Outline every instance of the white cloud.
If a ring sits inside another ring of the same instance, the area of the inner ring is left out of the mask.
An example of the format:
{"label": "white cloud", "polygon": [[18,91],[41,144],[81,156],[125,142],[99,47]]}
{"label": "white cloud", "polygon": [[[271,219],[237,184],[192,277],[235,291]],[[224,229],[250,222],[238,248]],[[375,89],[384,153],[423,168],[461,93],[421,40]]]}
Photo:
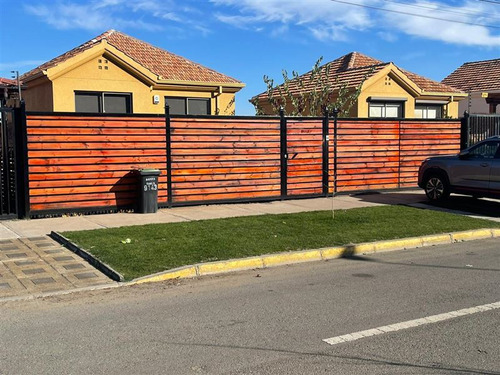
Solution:
{"label": "white cloud", "polygon": [[397,35],[394,32],[380,31],[378,33],[377,31],[377,36],[381,39],[388,42],[394,42],[398,40],[398,39]]}
{"label": "white cloud", "polygon": [[[371,25],[370,18],[368,12],[362,9],[354,9],[348,5],[336,3],[329,0],[265,0],[210,0],[215,6],[228,8],[227,11],[217,13],[216,18],[220,21],[241,28],[248,28],[252,25],[274,24],[274,35],[279,35],[284,25],[300,27],[310,31],[314,37],[323,40],[347,40],[349,29],[363,30]],[[234,15],[234,8],[238,13]]]}
{"label": "white cloud", "polygon": [[113,13],[113,9],[120,8],[123,0],[107,0],[104,2],[91,2],[86,4],[64,3],[58,2],[49,6],[43,4],[39,5],[29,5],[25,6],[26,11],[40,18],[49,25],[61,30],[74,29],[96,30],[101,31],[108,28],[120,28],[125,29],[129,28],[144,29],[152,31],[161,29],[161,26],[138,19],[128,19],[118,16]]}
{"label": "white cloud", "polygon": [[[487,10],[483,4],[477,4],[467,3],[462,6],[458,7],[445,6],[439,3],[422,1],[414,4],[423,6],[423,8],[412,8],[411,13],[417,14],[423,16],[430,16],[435,18],[420,17],[416,16],[402,16],[398,14],[390,13],[385,15],[386,18],[394,28],[403,33],[409,35],[427,39],[440,41],[453,44],[477,46],[500,47],[500,35],[496,35],[492,33],[493,28],[471,24],[487,24],[494,25],[495,21],[500,22],[500,7],[493,8],[489,9],[490,14],[485,16]],[[428,12],[430,7],[440,8],[442,12]],[[457,22],[451,22],[435,19],[437,18],[450,19]],[[402,10],[392,5],[390,10]]]}
{"label": "white cloud", "polygon": [[314,37],[320,40],[325,41],[347,41],[347,33],[345,28],[341,26],[326,26],[322,26],[310,27],[309,29]]}
{"label": "white cloud", "polygon": [[[217,20],[234,26],[248,28],[253,25],[269,24],[276,28],[286,25],[294,27],[302,27],[310,32],[313,37],[325,41],[349,39],[349,34],[353,31],[369,31],[387,41],[394,41],[402,34],[454,44],[496,47],[500,46],[500,34],[497,30],[500,23],[500,5],[491,3],[468,0],[444,1],[434,1],[418,0],[414,1],[392,0],[344,0],[340,2],[327,0],[209,0],[220,9],[225,6],[225,11],[220,11],[217,15]],[[479,25],[468,25],[467,23],[497,26],[490,28]],[[431,19],[427,17],[441,18],[445,20]],[[403,13],[412,13],[418,16]],[[456,22],[447,22],[447,19]]]}
{"label": "white cloud", "polygon": [[184,5],[176,5],[175,0],[89,0],[85,1],[69,0],[56,0],[49,5],[39,0],[38,5],[25,5],[25,10],[39,18],[52,27],[63,30],[70,29],[82,29],[96,31],[102,31],[109,28],[122,29],[142,29],[150,31],[163,30],[181,25],[183,27],[188,26],[206,35],[210,30],[199,20],[184,15],[193,13],[193,9]]}
{"label": "white cloud", "polygon": [[[35,5],[25,5],[26,11],[35,15],[56,29],[81,29],[100,31],[111,28],[122,29],[143,29],[151,31],[179,30],[169,35],[185,37],[194,33],[204,35],[214,32],[214,22],[255,32],[264,30],[272,37],[285,38],[298,32],[325,42],[351,40],[354,33],[367,32],[371,38],[375,37],[391,42],[400,39],[402,35],[460,45],[500,47],[500,5],[484,1],[466,0],[260,0],[136,0],[51,0],[50,4],[43,0],[33,0]],[[491,28],[466,23],[496,25]],[[429,17],[447,19],[463,23],[449,22]]]}

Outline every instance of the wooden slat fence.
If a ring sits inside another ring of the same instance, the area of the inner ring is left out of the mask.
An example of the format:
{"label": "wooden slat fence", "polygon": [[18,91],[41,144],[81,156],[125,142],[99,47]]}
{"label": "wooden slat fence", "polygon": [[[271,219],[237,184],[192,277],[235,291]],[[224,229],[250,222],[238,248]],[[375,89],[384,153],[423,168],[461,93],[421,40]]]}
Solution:
{"label": "wooden slat fence", "polygon": [[431,156],[455,154],[460,151],[461,130],[458,121],[420,122],[407,120],[401,122],[401,133],[400,138],[401,148],[400,163],[400,187],[411,187],[415,186],[418,176],[418,169],[423,160]]}
{"label": "wooden slat fence", "polygon": [[159,181],[159,203],[167,202],[166,177],[166,131],[164,118],[126,117],[114,117],[53,116],[28,116],[28,147],[30,206],[32,213],[55,210],[64,211],[92,208],[127,208],[133,206],[137,195],[137,183],[132,171],[139,168],[159,168],[162,172]]}
{"label": "wooden slat fence", "polygon": [[244,119],[235,121],[227,118],[200,119],[192,118],[177,119],[173,118],[171,122],[173,202],[200,202],[280,196],[280,119]]}
{"label": "wooden slat fence", "polygon": [[[391,121],[378,122],[370,121],[346,121],[338,121],[337,136],[337,148],[336,159],[337,173],[336,192],[343,192],[357,190],[368,190],[393,189],[398,188],[399,180],[398,172],[399,162],[399,121]],[[333,140],[330,140],[330,170],[335,172]],[[331,175],[331,187],[335,184]],[[331,121],[330,126],[335,125]]]}
{"label": "wooden slat fence", "polygon": [[323,196],[327,193],[390,189],[416,186],[418,168],[422,160],[433,155],[456,153],[460,147],[460,122],[451,120],[386,120],[352,119],[293,118],[249,117],[206,117],[172,116],[167,120],[164,116],[99,116],[68,114],[29,114],[27,118],[29,190],[31,216],[53,213],[130,209],[134,207],[138,193],[137,178],[132,171],[142,168],[155,168],[160,170],[159,187],[159,205],[163,207],[188,204],[203,204],[216,202],[282,199],[303,196]]}
{"label": "wooden slat fence", "polygon": [[302,195],[321,195],[323,191],[322,174],[323,176],[323,147],[322,120],[303,120],[289,119],[287,123],[287,195],[291,196]]}

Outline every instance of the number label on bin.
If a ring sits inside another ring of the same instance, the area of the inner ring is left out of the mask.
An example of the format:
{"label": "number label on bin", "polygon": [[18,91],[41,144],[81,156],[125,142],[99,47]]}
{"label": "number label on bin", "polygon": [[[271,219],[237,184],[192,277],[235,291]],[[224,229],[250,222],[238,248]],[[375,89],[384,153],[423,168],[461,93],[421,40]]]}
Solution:
{"label": "number label on bin", "polygon": [[158,187],[156,181],[156,177],[147,177],[144,179],[144,183],[143,187],[144,191],[157,191],[158,189]]}

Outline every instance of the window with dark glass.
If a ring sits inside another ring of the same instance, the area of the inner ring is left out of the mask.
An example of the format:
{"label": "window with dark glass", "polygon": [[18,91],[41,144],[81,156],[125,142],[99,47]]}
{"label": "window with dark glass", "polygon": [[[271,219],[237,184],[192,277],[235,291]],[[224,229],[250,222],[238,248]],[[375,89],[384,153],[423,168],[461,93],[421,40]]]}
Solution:
{"label": "window with dark glass", "polygon": [[415,107],[415,118],[432,119],[442,118],[443,109],[443,105],[441,105],[416,104]]}
{"label": "window with dark glass", "polygon": [[164,99],[166,99],[166,103],[169,107],[170,111],[170,114],[177,115],[183,115],[187,114],[186,103],[186,98],[174,98],[168,97]]}
{"label": "window with dark glass", "polygon": [[94,92],[75,92],[75,108],[76,112],[93,113],[108,113],[121,114],[132,113],[132,105],[131,94],[127,93],[116,93]]}
{"label": "window with dark glass", "polygon": [[75,105],[76,112],[93,113],[102,113],[102,105],[101,98],[100,94],[96,93],[75,93],[75,101],[76,107]]}
{"label": "window with dark glass", "polygon": [[169,97],[165,97],[166,104],[170,106],[170,114],[174,114],[203,115],[210,115],[210,99],[202,98],[191,98]]}
{"label": "window with dark glass", "polygon": [[493,159],[497,155],[499,151],[500,143],[496,141],[489,141],[491,142],[486,142],[479,145],[469,150],[469,158],[480,159]]}
{"label": "window with dark glass", "polygon": [[403,118],[403,102],[385,102],[373,101],[369,103],[369,117],[376,118]]}

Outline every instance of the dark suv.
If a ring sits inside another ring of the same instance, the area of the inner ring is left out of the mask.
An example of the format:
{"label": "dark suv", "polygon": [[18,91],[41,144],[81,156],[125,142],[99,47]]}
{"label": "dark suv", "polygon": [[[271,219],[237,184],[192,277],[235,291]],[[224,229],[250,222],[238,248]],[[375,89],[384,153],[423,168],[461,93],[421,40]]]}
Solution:
{"label": "dark suv", "polygon": [[418,181],[418,185],[425,190],[426,195],[430,200],[437,201],[446,199],[450,193],[457,193],[469,195],[476,197],[483,197],[500,198],[500,136],[494,136],[478,143],[454,156],[448,156],[432,157],[424,160],[419,170]]}

